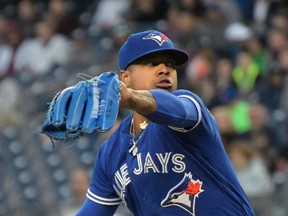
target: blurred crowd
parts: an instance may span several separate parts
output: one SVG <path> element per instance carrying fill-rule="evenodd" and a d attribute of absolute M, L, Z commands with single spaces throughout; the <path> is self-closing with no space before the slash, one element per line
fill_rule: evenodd
<path fill-rule="evenodd" d="M 0 7 L 0 169 L 0 216 L 66 216 L 73 215 L 82 203 L 88 186 L 95 155 L 100 145 L 112 132 L 84 136 L 76 143 L 52 143 L 50 139 L 40 133 L 41 125 L 49 104 L 56 92 L 81 80 L 77 74 L 82 73 L 92 77 L 106 71 L 118 71 L 117 54 L 119 48 L 130 33 L 150 29 L 156 29 L 164 33 L 174 42 L 176 47 L 185 50 L 190 56 L 189 61 L 179 69 L 179 88 L 186 88 L 198 94 L 204 101 L 218 123 L 223 142 L 235 169 L 241 184 L 251 202 L 257 216 L 288 216 L 288 53 L 288 1 L 284 0 L 119 0 L 87 0 L 83 1 L 69 0 L 1 0 Z M 119 120 L 125 117 L 129 111 L 121 110 L 119 114 Z M 116 215 L 128 215 L 123 207 Z"/>

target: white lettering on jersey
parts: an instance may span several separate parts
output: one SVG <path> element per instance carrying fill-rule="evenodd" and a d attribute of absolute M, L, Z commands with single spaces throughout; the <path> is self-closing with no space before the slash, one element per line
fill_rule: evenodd
<path fill-rule="evenodd" d="M 185 157 L 184 155 L 180 154 L 172 154 L 172 152 L 160 153 L 151 154 L 148 152 L 146 156 L 142 157 L 141 153 L 137 153 L 137 167 L 134 168 L 133 172 L 135 175 L 139 175 L 143 173 L 147 173 L 151 172 L 158 173 L 169 173 L 168 166 L 169 162 L 173 164 L 174 166 L 170 169 L 174 172 L 179 173 L 184 172 L 186 168 L 186 164 L 182 161 Z"/>
<path fill-rule="evenodd" d="M 148 173 L 150 168 L 151 169 L 152 169 L 154 173 L 156 173 L 154 172 L 158 173 L 160 172 L 156 166 L 152 158 L 151 157 L 149 152 L 148 152 L 145 159 L 144 168 L 144 173 Z"/>
<path fill-rule="evenodd" d="M 141 153 L 140 153 L 138 154 L 137 155 L 137 161 L 139 169 L 138 167 L 138 169 L 134 168 L 133 174 L 134 173 L 136 175 L 138 175 L 142 173 L 143 169 L 141 158 Z"/>
<path fill-rule="evenodd" d="M 125 202 L 125 189 L 126 187 L 131 181 L 130 177 L 128 175 L 128 169 L 127 164 L 125 164 L 119 168 L 121 169 L 119 170 L 115 173 L 114 178 L 116 185 L 112 185 L 114 186 L 114 188 L 121 199 Z"/>
<path fill-rule="evenodd" d="M 172 157 L 172 161 L 174 165 L 175 163 L 175 167 L 172 168 L 173 171 L 177 173 L 185 172 L 184 171 L 186 167 L 186 164 L 181 160 L 183 160 L 185 156 L 181 154 L 174 154 Z"/>
<path fill-rule="evenodd" d="M 162 173 L 168 173 L 168 169 L 167 167 L 169 160 L 170 156 L 172 152 L 167 153 L 166 151 L 165 156 L 164 158 L 163 155 L 159 153 L 156 153 L 156 154 L 158 158 L 160 163 L 161 163 L 162 169 Z"/>

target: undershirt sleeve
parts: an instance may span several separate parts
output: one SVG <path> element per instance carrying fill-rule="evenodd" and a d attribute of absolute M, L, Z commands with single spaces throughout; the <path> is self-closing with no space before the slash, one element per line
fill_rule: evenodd
<path fill-rule="evenodd" d="M 200 122 L 202 118 L 201 108 L 199 104 L 191 92 L 185 90 L 177 91 L 171 93 L 161 90 L 150 90 L 156 100 L 157 106 L 156 112 L 153 113 L 146 116 L 149 120 L 159 124 L 162 124 L 174 127 L 183 128 L 193 128 L 197 126 Z"/>

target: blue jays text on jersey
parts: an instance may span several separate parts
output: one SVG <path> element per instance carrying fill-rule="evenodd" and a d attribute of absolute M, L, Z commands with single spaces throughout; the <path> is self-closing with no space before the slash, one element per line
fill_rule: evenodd
<path fill-rule="evenodd" d="M 130 133 L 130 126 L 133 116 L 128 116 L 110 138 L 101 146 L 96 159 L 92 181 L 87 194 L 86 205 L 96 209 L 100 205 L 118 205 L 123 201 L 135 216 L 167 216 L 171 215 L 196 216 L 212 216 L 216 215 L 227 216 L 254 216 L 253 211 L 236 177 L 235 173 L 221 141 L 216 122 L 199 97 L 191 92 L 184 90 L 180 90 L 170 93 L 160 90 L 150 90 L 157 103 L 157 111 L 146 117 L 151 121 L 142 133 L 137 145 L 138 150 L 135 155 L 130 153 L 132 135 Z M 189 116 L 182 117 L 184 112 Z"/>

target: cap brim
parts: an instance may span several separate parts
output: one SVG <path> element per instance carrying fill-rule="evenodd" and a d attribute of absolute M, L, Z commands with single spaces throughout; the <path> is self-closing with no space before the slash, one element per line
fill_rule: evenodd
<path fill-rule="evenodd" d="M 159 53 L 163 53 L 167 54 L 172 57 L 175 61 L 175 65 L 178 66 L 182 65 L 188 61 L 189 57 L 189 55 L 185 52 L 181 50 L 177 49 L 162 49 L 160 50 L 154 50 L 147 52 L 142 55 L 137 57 L 132 61 L 129 63 L 127 67 L 137 60 L 139 60 L 141 58 L 145 58 L 145 57 L 150 55 L 151 54 Z"/>

